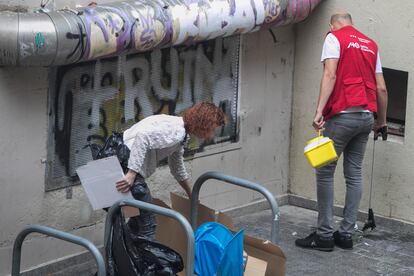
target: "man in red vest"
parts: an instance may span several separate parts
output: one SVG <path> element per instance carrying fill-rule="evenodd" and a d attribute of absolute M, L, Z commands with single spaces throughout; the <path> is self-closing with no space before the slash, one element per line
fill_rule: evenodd
<path fill-rule="evenodd" d="M 351 15 L 344 12 L 333 14 L 330 23 L 330 32 L 326 37 L 323 48 L 321 61 L 324 65 L 317 108 L 313 122 L 313 127 L 318 131 L 324 129 L 324 135 L 332 139 L 338 156 L 344 153 L 343 168 L 346 184 L 346 195 L 342 221 L 338 230 L 334 232 L 333 227 L 334 174 L 337 163 L 335 162 L 316 170 L 317 182 L 318 222 L 317 230 L 305 238 L 296 240 L 297 246 L 325 251 L 333 251 L 334 245 L 346 249 L 352 249 L 353 245 L 352 238 L 362 192 L 362 163 L 369 134 L 374 128 L 374 135 L 378 135 L 378 131 L 386 126 L 387 92 L 377 46 L 374 41 L 360 32 L 353 26 Z M 375 123 L 373 113 L 377 113 L 377 119 Z"/>

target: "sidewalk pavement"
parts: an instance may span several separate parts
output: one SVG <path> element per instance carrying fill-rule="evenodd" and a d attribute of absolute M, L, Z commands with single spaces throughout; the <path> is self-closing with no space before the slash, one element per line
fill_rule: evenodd
<path fill-rule="evenodd" d="M 405 232 L 402 228 L 395 229 L 383 227 L 377 223 L 377 227 L 372 233 L 369 229 L 363 237 L 361 232 L 357 232 L 354 238 L 354 250 L 344 250 L 336 247 L 333 252 L 324 252 L 296 247 L 294 243 L 295 239 L 304 237 L 314 231 L 318 212 L 294 206 L 287 205 L 281 207 L 280 229 L 281 241 L 279 245 L 285 253 L 287 259 L 286 268 L 286 274 L 290 276 L 297 275 L 327 275 L 332 276 L 351 275 L 414 275 L 414 233 Z M 244 228 L 249 235 L 266 239 L 270 237 L 271 222 L 271 214 L 270 209 L 255 213 L 241 216 L 234 219 L 238 227 Z M 334 221 L 337 226 L 341 218 L 335 217 Z M 363 228 L 364 222 L 358 222 L 359 229 Z"/>

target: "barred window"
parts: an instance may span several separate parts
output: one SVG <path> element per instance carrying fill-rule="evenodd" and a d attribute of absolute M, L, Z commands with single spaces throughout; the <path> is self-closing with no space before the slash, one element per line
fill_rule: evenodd
<path fill-rule="evenodd" d="M 46 190 L 52 190 L 78 184 L 75 168 L 85 164 L 92 159 L 91 150 L 87 145 L 91 143 L 102 144 L 113 131 L 121 132 L 146 116 L 163 113 L 174 115 L 179 115 L 185 109 L 201 101 L 211 101 L 223 108 L 229 123 L 217 132 L 213 143 L 236 140 L 237 131 L 238 71 L 239 53 L 239 36 L 226 38 L 219 38 L 191 46 L 184 46 L 155 50 L 151 52 L 135 54 L 58 67 L 51 69 L 51 83 L 49 93 L 49 119 L 48 158 L 46 176 Z M 203 146 L 192 140 L 186 155 L 202 150 Z"/>
<path fill-rule="evenodd" d="M 388 100 L 387 117 L 387 121 L 389 133 L 399 136 L 404 136 L 405 134 L 406 105 L 407 101 L 408 72 L 404 71 L 387 68 L 383 68 L 383 73 L 387 88 L 388 92 Z"/>

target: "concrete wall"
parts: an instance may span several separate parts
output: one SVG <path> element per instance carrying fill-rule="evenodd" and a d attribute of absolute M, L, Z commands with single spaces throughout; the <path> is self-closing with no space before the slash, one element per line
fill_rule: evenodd
<path fill-rule="evenodd" d="M 289 170 L 288 166 L 290 135 L 290 125 L 294 55 L 293 26 L 288 26 L 273 30 L 278 41 L 274 42 L 269 31 L 254 33 L 244 36 L 242 41 L 240 79 L 240 141 L 236 144 L 228 145 L 232 150 L 224 153 L 198 158 L 193 161 L 192 176 L 196 177 L 207 170 L 215 170 L 251 180 L 262 184 L 276 195 L 285 194 L 287 190 L 287 183 Z M 245 190 L 235 189 L 221 185 L 212 185 L 206 184 L 206 188 L 202 190 L 204 202 L 218 209 L 239 205 L 262 197 L 256 194 Z"/>
<path fill-rule="evenodd" d="M 102 245 L 104 213 L 92 211 L 81 187 L 73 187 L 72 196 L 69 200 L 65 189 L 51 192 L 44 192 L 48 113 L 47 106 L 48 70 L 44 68 L 0 68 L 0 124 L 2 128 L 0 141 L 0 275 L 10 274 L 12 246 L 15 236 L 25 224 L 38 223 L 64 230 L 85 237 L 98 245 Z M 218 145 L 209 148 L 187 164 L 194 180 L 205 171 L 216 170 L 262 183 L 276 195 L 285 194 L 287 189 L 289 170 L 288 166 L 290 135 L 290 113 L 294 58 L 294 36 L 292 27 L 284 27 L 274 30 L 278 42 L 273 41 L 272 37 L 268 31 L 246 35 L 242 39 L 240 75 L 240 138 L 238 143 Z M 53 239 L 30 235 L 23 246 L 22 267 L 24 269 L 84 250 L 77 246 Z M 217 183 L 209 183 L 202 190 L 201 201 L 217 209 L 234 207 L 261 198 L 257 194 Z M 148 180 L 154 195 L 167 200 L 169 191 L 179 191 L 178 186 L 170 175 L 168 168 L 163 167 Z M 39 4 L 39 0 L 21 1 L 5 1 L 1 0 L 0 4 L 8 4 L 28 6 L 29 10 Z M 72 6 L 90 1 L 55 1 L 57 7 Z M 110 1 L 98 1 L 102 3 Z"/>
<path fill-rule="evenodd" d="M 368 1 L 353 0 L 349 1 L 330 0 L 324 1 L 306 22 L 297 25 L 296 50 L 294 74 L 294 94 L 292 112 L 292 131 L 290 163 L 290 192 L 311 199 L 316 199 L 316 193 L 314 172 L 307 163 L 303 155 L 303 148 L 306 142 L 315 135 L 311 124 L 316 106 L 322 69 L 320 62 L 321 49 L 325 35 L 328 30 L 328 24 L 331 13 L 337 10 L 346 10 L 350 12 L 357 28 L 375 40 L 379 46 L 383 66 L 409 72 L 406 121 L 406 134 L 404 139 L 390 138 L 388 142 L 379 141 L 376 145 L 374 175 L 373 181 L 374 185 L 372 205 L 376 214 L 408 221 L 414 222 L 414 201 L 412 197 L 414 193 L 412 164 L 414 160 L 414 113 L 414 78 L 412 77 L 414 65 L 414 56 L 410 53 L 414 44 L 413 25 L 414 2 L 409 0 L 401 1 L 388 1 L 384 0 Z M 372 140 L 370 138 L 364 162 L 364 191 L 360 209 L 364 211 L 368 210 L 368 203 L 370 176 L 372 157 Z M 345 187 L 342 169 L 342 160 L 340 160 L 335 179 L 335 204 L 344 205 Z"/>

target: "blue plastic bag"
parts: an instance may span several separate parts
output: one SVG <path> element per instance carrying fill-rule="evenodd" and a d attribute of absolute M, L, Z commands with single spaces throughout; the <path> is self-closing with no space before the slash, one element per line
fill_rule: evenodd
<path fill-rule="evenodd" d="M 195 237 L 195 273 L 200 276 L 224 275 L 229 276 L 242 276 L 243 272 L 243 231 L 240 231 L 235 235 L 224 226 L 215 222 L 208 222 L 203 224 L 196 230 Z"/>
<path fill-rule="evenodd" d="M 236 234 L 226 247 L 218 268 L 217 273 L 218 276 L 242 276 L 244 268 L 243 253 L 243 239 L 244 231 L 242 230 Z"/>

